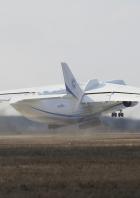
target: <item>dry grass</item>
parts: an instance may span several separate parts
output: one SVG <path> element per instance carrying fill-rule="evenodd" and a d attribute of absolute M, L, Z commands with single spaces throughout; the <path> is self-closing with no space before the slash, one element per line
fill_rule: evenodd
<path fill-rule="evenodd" d="M 70 197 L 70 198 L 77 197 L 94 197 L 98 198 L 101 197 L 106 198 L 127 197 L 140 197 L 140 146 L 116 146 L 118 147 L 110 146 L 80 146 L 71 144 L 67 146 L 39 145 L 9 145 L 0 145 L 0 197 L 5 198 L 13 197 L 14 198 L 32 198 L 44 198 L 53 197 L 57 198 Z"/>

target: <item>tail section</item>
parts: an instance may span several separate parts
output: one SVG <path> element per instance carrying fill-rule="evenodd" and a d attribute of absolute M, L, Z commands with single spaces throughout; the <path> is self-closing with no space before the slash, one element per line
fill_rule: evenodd
<path fill-rule="evenodd" d="M 68 93 L 72 95 L 72 96 L 76 98 L 80 101 L 83 95 L 83 92 L 76 80 L 69 68 L 69 66 L 65 63 L 61 63 L 63 72 L 64 79 L 67 92 Z"/>

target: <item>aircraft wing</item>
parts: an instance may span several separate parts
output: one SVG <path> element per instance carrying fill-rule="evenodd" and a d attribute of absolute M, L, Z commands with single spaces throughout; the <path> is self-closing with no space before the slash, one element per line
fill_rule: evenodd
<path fill-rule="evenodd" d="M 62 85 L 57 85 L 55 86 L 40 87 L 30 88 L 20 89 L 5 91 L 0 91 L 0 102 L 7 101 L 9 101 L 14 98 L 25 98 L 23 99 L 27 98 L 31 99 L 32 97 L 32 99 L 45 97 L 51 98 L 52 97 L 59 97 L 59 96 L 64 94 L 65 92 L 64 86 Z"/>
<path fill-rule="evenodd" d="M 140 102 L 140 94 L 132 93 L 119 93 L 115 92 L 117 93 L 102 93 L 88 94 L 84 96 L 82 102 L 85 103 L 100 102 L 121 102 L 125 101 Z"/>
<path fill-rule="evenodd" d="M 83 102 L 115 102 L 132 101 L 139 102 L 140 100 L 140 88 L 135 87 L 126 85 L 122 85 L 107 83 L 104 84 L 96 89 L 90 90 L 86 92 L 85 93 L 83 98 Z"/>

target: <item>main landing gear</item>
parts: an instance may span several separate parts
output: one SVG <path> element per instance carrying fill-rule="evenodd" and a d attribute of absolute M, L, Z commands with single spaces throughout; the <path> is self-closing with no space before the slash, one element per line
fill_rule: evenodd
<path fill-rule="evenodd" d="M 112 113 L 112 117 L 118 118 L 116 117 L 123 118 L 124 116 L 124 114 L 121 109 L 119 113 L 115 112 Z"/>

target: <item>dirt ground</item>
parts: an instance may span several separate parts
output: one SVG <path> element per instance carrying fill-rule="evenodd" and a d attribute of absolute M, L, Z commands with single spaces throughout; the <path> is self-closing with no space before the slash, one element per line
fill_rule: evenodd
<path fill-rule="evenodd" d="M 98 134 L 94 133 L 92 137 L 87 135 L 79 136 L 81 135 L 73 136 L 61 136 L 57 135 L 53 136 L 4 136 L 0 137 L 0 198 L 44 198 L 61 198 L 66 197 L 71 198 L 76 197 L 85 198 L 103 198 L 120 198 L 124 197 L 131 198 L 140 197 L 140 134 L 134 133 L 118 133 L 114 134 L 110 133 L 102 134 Z"/>

